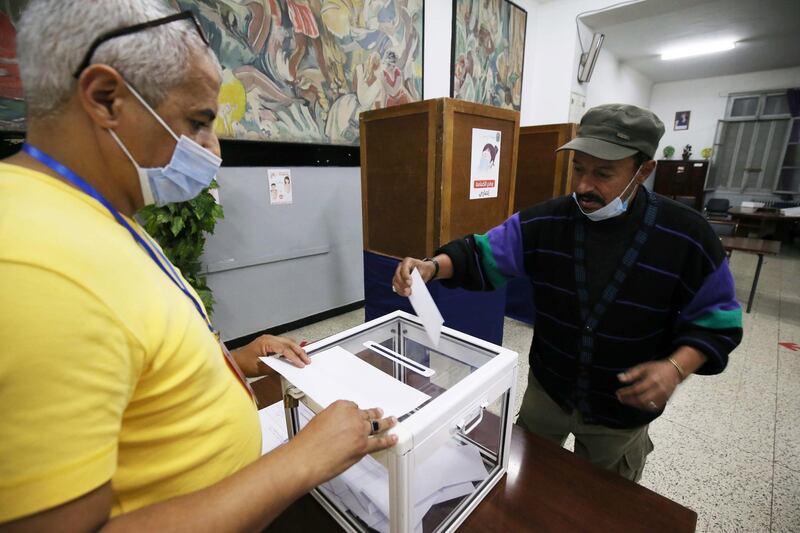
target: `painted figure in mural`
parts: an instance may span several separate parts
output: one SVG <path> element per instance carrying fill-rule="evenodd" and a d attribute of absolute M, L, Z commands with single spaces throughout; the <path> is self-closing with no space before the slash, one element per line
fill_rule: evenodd
<path fill-rule="evenodd" d="M 236 14 L 234 25 L 230 14 L 218 41 L 212 40 L 212 47 L 218 49 L 224 69 L 219 134 L 228 137 L 347 144 L 358 143 L 358 114 L 364 110 L 417 100 L 422 95 L 422 2 L 418 0 L 266 0 L 232 5 L 229 12 Z M 224 4 L 211 0 L 177 0 L 182 4 L 196 8 L 204 25 L 216 22 L 211 7 Z"/>
<path fill-rule="evenodd" d="M 293 79 L 296 79 L 298 66 L 305 55 L 310 41 L 315 51 L 317 63 L 326 81 L 331 82 L 322 45 L 320 30 L 314 14 L 309 5 L 310 0 L 286 0 L 289 17 L 294 31 L 294 44 L 295 48 L 289 61 L 289 72 Z"/>
<path fill-rule="evenodd" d="M 216 132 L 220 137 L 260 140 L 346 144 L 358 144 L 358 114 L 365 110 L 385 106 L 390 100 L 395 103 L 419 100 L 422 96 L 422 0 L 168 0 L 177 9 L 190 9 L 195 13 L 223 67 L 223 75 Z M 5 68 L 0 74 L 0 121 L 5 129 L 24 129 L 24 101 L 9 93 L 14 69 Z M 21 0 L 0 6 L 0 62 L 13 66 L 15 57 L 13 24 L 28 1 Z M 388 51 L 395 55 L 389 63 Z"/>
<path fill-rule="evenodd" d="M 416 11 L 412 16 L 408 13 L 407 0 L 401 0 L 397 3 L 402 6 L 398 9 L 399 19 L 404 27 L 403 39 L 405 44 L 399 63 L 400 67 L 403 71 L 404 87 L 412 100 L 418 100 L 423 97 L 416 89 L 414 79 L 419 77 L 417 72 L 418 66 L 413 63 L 410 59 L 417 56 L 421 53 L 421 40 L 419 32 L 416 31 L 417 26 L 421 26 L 420 22 L 421 14 Z"/>
<path fill-rule="evenodd" d="M 386 95 L 385 107 L 408 103 L 412 100 L 404 88 L 401 69 L 397 66 L 396 59 L 396 54 L 390 50 L 386 52 L 381 80 L 382 85 Z"/>
<path fill-rule="evenodd" d="M 369 55 L 366 63 L 357 65 L 353 78 L 353 88 L 355 92 L 346 94 L 342 96 L 333 103 L 326 127 L 326 133 L 333 143 L 350 143 L 357 139 L 359 130 L 358 116 L 364 111 L 377 108 L 384 104 L 383 87 L 378 77 L 381 64 L 380 56 L 374 52 Z"/>

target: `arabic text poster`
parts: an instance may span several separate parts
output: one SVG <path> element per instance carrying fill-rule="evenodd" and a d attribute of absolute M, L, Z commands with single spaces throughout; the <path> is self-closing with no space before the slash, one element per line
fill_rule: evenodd
<path fill-rule="evenodd" d="M 501 146 L 501 131 L 473 128 L 472 133 L 471 168 L 470 200 L 498 197 L 500 152 Z"/>

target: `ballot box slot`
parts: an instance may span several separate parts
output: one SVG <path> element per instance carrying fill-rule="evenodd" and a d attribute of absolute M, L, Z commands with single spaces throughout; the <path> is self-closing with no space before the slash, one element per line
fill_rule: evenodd
<path fill-rule="evenodd" d="M 362 344 L 368 348 L 399 365 L 426 377 L 430 377 L 436 374 L 434 370 L 411 359 L 406 357 L 400 353 L 389 349 L 384 346 L 372 341 L 368 341 Z"/>

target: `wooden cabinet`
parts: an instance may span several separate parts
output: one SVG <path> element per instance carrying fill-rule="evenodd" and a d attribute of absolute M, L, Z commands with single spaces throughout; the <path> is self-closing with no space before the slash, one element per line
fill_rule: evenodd
<path fill-rule="evenodd" d="M 555 197 L 571 193 L 572 151 L 556 152 L 556 149 L 569 141 L 576 135 L 577 123 L 564 123 L 524 127 L 520 128 L 519 143 L 519 155 L 517 164 L 514 211 L 518 211 Z"/>
<path fill-rule="evenodd" d="M 363 237 L 365 250 L 393 257 L 428 257 L 441 245 L 469 233 L 482 233 L 500 223 L 513 213 L 519 122 L 519 112 L 447 98 L 441 98 L 366 112 L 360 116 Z M 499 131 L 500 135 L 498 197 L 470 200 L 472 137 L 474 128 Z"/>
<path fill-rule="evenodd" d="M 703 211 L 703 200 L 704 186 L 709 163 L 705 160 L 658 160 L 656 170 L 654 188 L 655 192 L 690 205 L 699 211 Z"/>

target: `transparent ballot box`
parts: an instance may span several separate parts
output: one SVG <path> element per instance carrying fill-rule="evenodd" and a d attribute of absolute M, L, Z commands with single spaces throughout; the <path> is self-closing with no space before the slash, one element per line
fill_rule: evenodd
<path fill-rule="evenodd" d="M 374 381 L 385 382 L 378 393 L 389 397 L 399 387 L 403 393 L 415 400 L 410 409 L 397 413 L 398 423 L 390 432 L 398 436 L 398 443 L 390 449 L 369 455 L 339 476 L 313 490 L 312 495 L 345 530 L 353 532 L 443 532 L 455 530 L 507 471 L 517 374 L 517 353 L 445 327 L 436 348 L 417 317 L 401 311 L 397 311 L 305 347 L 310 357 L 320 356 L 319 363 L 334 352 L 345 355 L 380 378 Z M 313 393 L 301 389 L 281 377 L 288 434 L 291 439 L 321 408 Z"/>

